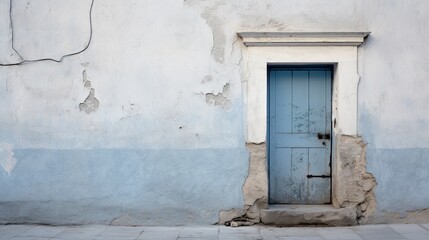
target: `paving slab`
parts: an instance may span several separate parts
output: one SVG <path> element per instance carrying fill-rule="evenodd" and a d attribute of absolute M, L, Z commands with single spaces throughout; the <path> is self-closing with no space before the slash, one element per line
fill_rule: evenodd
<path fill-rule="evenodd" d="M 219 227 L 217 226 L 213 226 L 215 227 L 184 227 L 181 232 L 179 236 L 179 238 L 217 238 L 219 233 Z"/>
<path fill-rule="evenodd" d="M 52 238 L 58 235 L 67 229 L 67 227 L 59 226 L 36 226 L 31 228 L 16 235 L 16 237 L 23 237 L 40 238 Z"/>
<path fill-rule="evenodd" d="M 179 237 L 180 231 L 157 231 L 147 232 L 143 231 L 143 233 L 136 239 L 141 240 L 175 240 Z"/>
<path fill-rule="evenodd" d="M 403 233 L 413 233 L 429 234 L 429 230 L 428 230 L 417 224 L 392 224 L 387 226 L 391 228 L 395 231 L 402 234 Z"/>
<path fill-rule="evenodd" d="M 252 226 L 234 227 L 230 227 L 223 226 L 219 227 L 219 234 L 259 234 L 259 226 Z"/>
<path fill-rule="evenodd" d="M 340 228 L 321 228 L 323 229 L 318 229 L 316 230 L 317 232 L 323 239 L 328 240 L 362 240 L 362 238 L 350 229 Z"/>
<path fill-rule="evenodd" d="M 407 233 L 405 234 L 401 234 L 402 236 L 408 240 L 428 240 L 429 238 L 429 234 L 413 233 Z"/>
<path fill-rule="evenodd" d="M 108 226 L 102 225 L 98 225 L 100 226 L 93 225 L 95 226 L 77 226 L 69 227 L 62 232 L 55 236 L 55 239 L 72 240 L 81 240 L 92 239 L 100 235 L 106 230 Z"/>
<path fill-rule="evenodd" d="M 280 240 L 325 240 L 321 237 L 316 237 L 312 236 L 314 237 L 283 237 L 277 238 Z"/>
<path fill-rule="evenodd" d="M 396 232 L 391 228 L 385 225 L 381 225 L 383 226 L 363 226 L 358 228 L 358 227 L 353 228 L 353 231 L 361 237 L 362 239 L 367 240 L 377 239 L 381 240 L 388 239 L 404 239 L 406 238 Z"/>
<path fill-rule="evenodd" d="M 278 235 L 276 236 L 287 237 L 315 237 L 319 236 L 319 235 L 316 230 L 316 228 L 302 227 L 286 227 L 282 228 L 273 228 L 273 231 Z"/>
<path fill-rule="evenodd" d="M 38 237 L 14 237 L 9 240 L 47 240 L 52 238 Z"/>
<path fill-rule="evenodd" d="M 31 225 L 0 225 L 0 240 L 8 240 L 30 229 L 35 227 L 37 226 Z"/>
<path fill-rule="evenodd" d="M 0 225 L 0 240 L 114 240 L 385 240 L 389 239 L 396 240 L 400 239 L 407 240 L 429 240 L 429 231 L 426 224 L 392 224 L 390 225 L 370 225 L 346 227 L 287 227 L 253 226 L 243 227 L 209 226 L 162 227 L 137 227 L 93 225 L 79 226 L 53 226 L 19 225 Z"/>
<path fill-rule="evenodd" d="M 245 234 L 241 233 L 234 233 L 232 234 L 219 234 L 219 240 L 261 240 L 263 239 L 259 233 L 258 234 L 254 233 L 249 233 Z"/>

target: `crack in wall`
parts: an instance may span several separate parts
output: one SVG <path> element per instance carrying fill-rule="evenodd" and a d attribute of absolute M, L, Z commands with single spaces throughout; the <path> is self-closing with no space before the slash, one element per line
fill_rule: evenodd
<path fill-rule="evenodd" d="M 94 2 L 96 0 L 91 0 L 91 3 L 89 11 L 89 21 L 90 33 L 88 41 L 84 48 L 78 51 L 70 53 L 64 55 L 59 59 L 50 58 L 30 59 L 25 59 L 14 46 L 14 36 L 13 19 L 12 15 L 13 5 L 13 0 L 9 0 L 9 16 L 11 36 L 11 43 L 13 51 L 18 55 L 21 60 L 21 61 L 14 63 L 0 63 L 0 66 L 16 66 L 25 64 L 30 63 L 47 61 L 51 61 L 59 63 L 63 61 L 63 59 L 69 57 L 80 54 L 88 49 L 91 43 L 92 39 L 93 30 L 92 19 L 92 13 Z"/>

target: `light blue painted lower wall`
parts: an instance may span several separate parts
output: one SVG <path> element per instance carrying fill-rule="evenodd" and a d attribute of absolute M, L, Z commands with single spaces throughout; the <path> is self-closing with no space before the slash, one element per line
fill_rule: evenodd
<path fill-rule="evenodd" d="M 0 223 L 24 223 L 70 224 L 93 223 L 141 224 L 150 225 L 211 224 L 217 222 L 219 211 L 243 206 L 242 186 L 248 173 L 248 152 L 244 145 L 243 148 L 184 150 L 132 150 L 116 149 L 68 150 L 14 149 L 15 157 L 18 161 L 10 177 L 5 171 L 0 171 Z"/>
<path fill-rule="evenodd" d="M 377 181 L 376 195 L 377 205 L 377 210 L 379 213 L 386 212 L 394 212 L 403 213 L 410 211 L 421 209 L 425 209 L 429 207 L 429 148 L 395 149 L 373 149 L 369 148 L 367 151 L 367 167 L 369 172 L 373 173 Z"/>

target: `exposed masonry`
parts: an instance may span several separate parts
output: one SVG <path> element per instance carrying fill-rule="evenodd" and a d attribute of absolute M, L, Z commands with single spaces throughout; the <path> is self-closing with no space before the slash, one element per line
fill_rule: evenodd
<path fill-rule="evenodd" d="M 221 108 L 228 109 L 231 105 L 231 100 L 227 97 L 229 97 L 230 89 L 230 84 L 228 83 L 226 83 L 223 88 L 222 92 L 218 93 L 219 94 L 208 93 L 205 95 L 206 101 L 209 105 L 218 106 L 223 107 Z"/>
<path fill-rule="evenodd" d="M 282 219 L 268 219 L 266 215 L 262 223 L 288 225 L 297 225 L 306 223 L 332 225 L 352 225 L 366 223 L 375 212 L 376 205 L 374 189 L 375 191 L 376 181 L 372 174 L 366 171 L 366 145 L 360 136 L 336 135 L 336 148 L 333 170 L 333 184 L 332 205 L 340 211 L 328 211 L 325 213 L 320 212 L 300 214 L 286 212 L 272 215 Z M 247 146 L 250 154 L 248 175 L 243 186 L 244 206 L 242 209 L 236 209 L 221 211 L 219 215 L 219 224 L 223 224 L 233 226 L 246 226 L 261 223 L 261 209 L 268 209 L 268 174 L 265 143 L 258 144 L 248 143 Z"/>
<path fill-rule="evenodd" d="M 367 172 L 366 167 L 366 145 L 360 136 L 336 135 L 336 142 L 337 148 L 336 157 L 336 163 L 333 170 L 334 174 L 333 179 L 333 206 L 342 208 L 351 207 L 356 209 L 357 217 L 357 223 L 361 224 L 366 222 L 370 216 L 374 215 L 376 206 L 375 193 L 376 180 L 372 174 Z"/>
<path fill-rule="evenodd" d="M 4 171 L 10 176 L 17 162 L 18 161 L 14 158 L 13 145 L 8 143 L 2 142 L 0 142 L 0 164 Z"/>
<path fill-rule="evenodd" d="M 90 90 L 88 95 L 84 102 L 80 103 L 79 106 L 80 111 L 85 111 L 85 113 L 89 114 L 92 112 L 98 111 L 97 110 L 99 106 L 99 102 L 97 98 L 95 96 L 95 89 L 91 87 L 91 81 L 89 81 L 87 75 L 86 71 L 85 69 L 82 73 L 83 83 L 84 83 L 84 87 Z"/>

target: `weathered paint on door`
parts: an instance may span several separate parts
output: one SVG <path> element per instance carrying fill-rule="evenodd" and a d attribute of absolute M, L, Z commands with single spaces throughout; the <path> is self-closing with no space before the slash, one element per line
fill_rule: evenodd
<path fill-rule="evenodd" d="M 331 122 L 331 68 L 327 67 L 308 68 L 298 67 L 271 67 L 269 71 L 269 107 L 268 116 L 269 134 L 269 196 L 271 204 L 321 204 L 330 203 L 331 187 L 331 163 L 331 146 L 330 142 Z"/>

